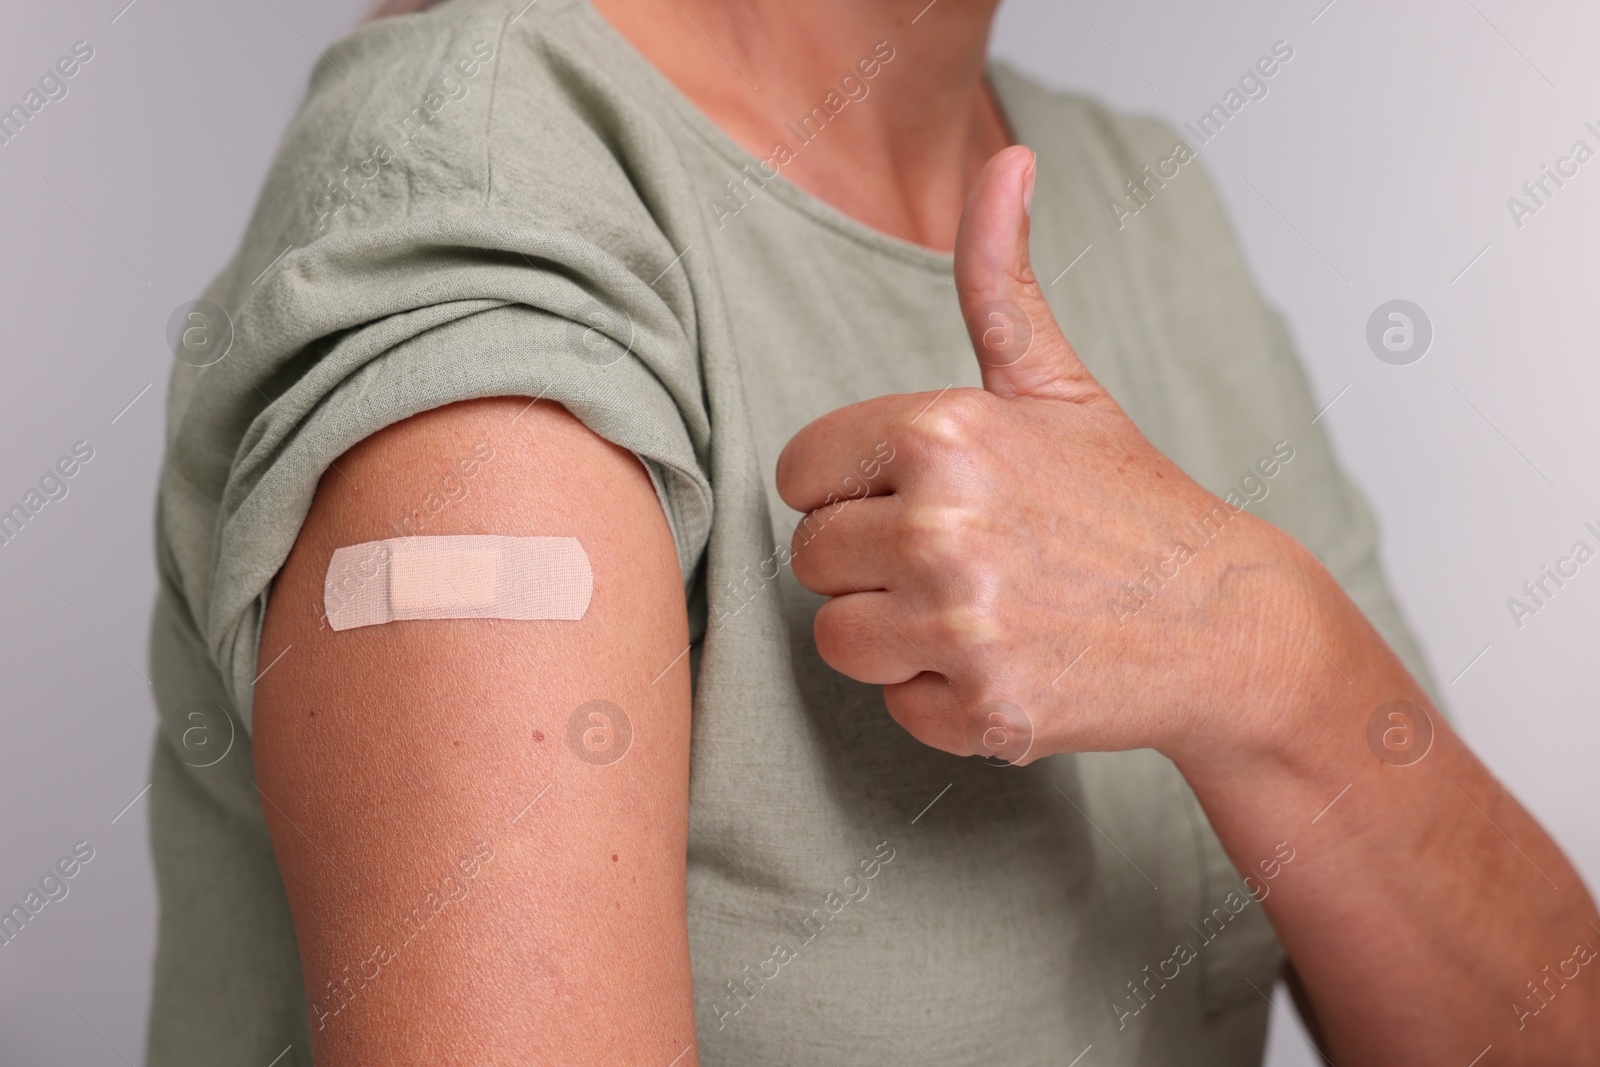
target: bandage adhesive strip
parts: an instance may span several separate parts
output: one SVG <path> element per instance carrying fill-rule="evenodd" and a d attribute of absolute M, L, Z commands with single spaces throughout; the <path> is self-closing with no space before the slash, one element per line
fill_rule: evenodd
<path fill-rule="evenodd" d="M 574 537 L 463 535 L 401 537 L 336 548 L 324 582 L 324 608 L 329 625 L 336 631 L 403 620 L 488 618 L 523 620 L 578 620 L 585 614 L 593 592 L 591 564 L 580 542 Z"/>

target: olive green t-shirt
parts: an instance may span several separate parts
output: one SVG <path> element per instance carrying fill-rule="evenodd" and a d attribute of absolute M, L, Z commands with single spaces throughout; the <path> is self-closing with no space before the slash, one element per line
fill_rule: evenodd
<path fill-rule="evenodd" d="M 253 783 L 248 737 L 264 600 L 330 464 L 362 438 L 418 412 L 473 397 L 508 395 L 553 400 L 646 463 L 675 540 L 691 610 L 694 682 L 687 892 L 701 1062 L 710 1065 L 1002 1064 L 1099 1066 L 1257 1064 L 1281 948 L 1174 766 L 1153 752 L 1054 756 L 1018 770 L 924 748 L 887 717 L 879 689 L 843 678 L 819 660 L 811 628 L 819 604 L 782 563 L 797 516 L 775 495 L 774 461 L 789 436 L 823 413 L 874 396 L 981 384 L 951 282 L 952 258 L 867 227 L 785 181 L 782 168 L 872 99 L 909 42 L 866 42 L 859 62 L 761 158 L 741 150 L 581 0 L 454 0 L 425 14 L 379 20 L 329 48 L 285 137 L 237 254 L 205 296 L 232 324 L 173 367 L 158 514 L 160 585 L 151 655 L 163 727 L 154 752 L 151 823 L 162 906 L 149 1063 L 288 1067 L 309 1062 L 310 1015 L 284 892 Z M 1370 515 L 1334 463 L 1283 324 L 1258 296 L 1208 179 L 1167 126 L 1046 89 L 998 63 L 990 75 L 1011 128 L 1039 157 L 1031 251 L 1056 314 L 1083 359 L 1157 446 L 1213 492 L 1232 492 L 1313 549 L 1418 675 L 1425 671 L 1381 576 Z"/>

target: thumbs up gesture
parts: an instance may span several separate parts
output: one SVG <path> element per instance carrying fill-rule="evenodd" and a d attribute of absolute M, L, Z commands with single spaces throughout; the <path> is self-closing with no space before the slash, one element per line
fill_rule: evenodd
<path fill-rule="evenodd" d="M 792 542 L 792 569 L 803 586 L 830 598 L 817 612 L 814 637 L 823 660 L 850 678 L 882 686 L 889 714 L 921 742 L 948 752 L 1025 763 L 1052 753 L 1155 747 L 1169 754 L 1225 744 L 1240 729 L 1245 682 L 1259 688 L 1268 673 L 1291 679 L 1301 652 L 1291 628 L 1272 618 L 1274 598 L 1296 611 L 1284 583 L 1312 558 L 1288 536 L 1206 492 L 1152 446 L 1083 365 L 1052 314 L 1030 266 L 1027 234 L 1035 161 L 1031 150 L 1015 145 L 990 159 L 969 195 L 956 240 L 954 280 L 985 388 L 881 397 L 825 414 L 795 435 L 777 461 L 777 487 L 786 503 L 806 514 Z M 884 456 L 883 442 L 894 450 L 864 495 L 840 501 L 835 490 L 863 457 Z"/>

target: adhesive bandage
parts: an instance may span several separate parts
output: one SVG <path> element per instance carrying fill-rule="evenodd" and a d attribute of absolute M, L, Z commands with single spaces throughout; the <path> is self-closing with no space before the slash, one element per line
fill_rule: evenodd
<path fill-rule="evenodd" d="M 593 591 L 593 573 L 582 544 L 573 537 L 466 535 L 401 537 L 338 548 L 332 556 L 324 583 L 324 609 L 328 623 L 335 631 L 402 620 L 488 618 L 524 620 L 578 620 L 585 614 Z"/>

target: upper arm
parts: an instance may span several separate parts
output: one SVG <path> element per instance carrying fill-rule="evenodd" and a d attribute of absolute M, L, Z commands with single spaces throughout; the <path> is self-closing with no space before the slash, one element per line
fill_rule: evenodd
<path fill-rule="evenodd" d="M 273 584 L 262 630 L 252 741 L 258 789 L 291 907 L 308 992 L 316 1063 L 327 1066 L 387 1062 L 670 1062 L 695 1039 L 685 914 L 685 859 L 690 695 L 685 598 L 673 539 L 647 474 L 635 456 L 599 438 L 559 406 L 503 397 L 450 405 L 407 419 L 361 442 L 324 476 L 295 547 Z M 412 533 L 576 536 L 591 561 L 595 587 L 581 621 L 419 620 L 333 631 L 322 618 L 323 580 L 334 548 Z M 597 699 L 622 709 L 606 751 L 604 730 L 568 741 L 577 708 Z"/>

